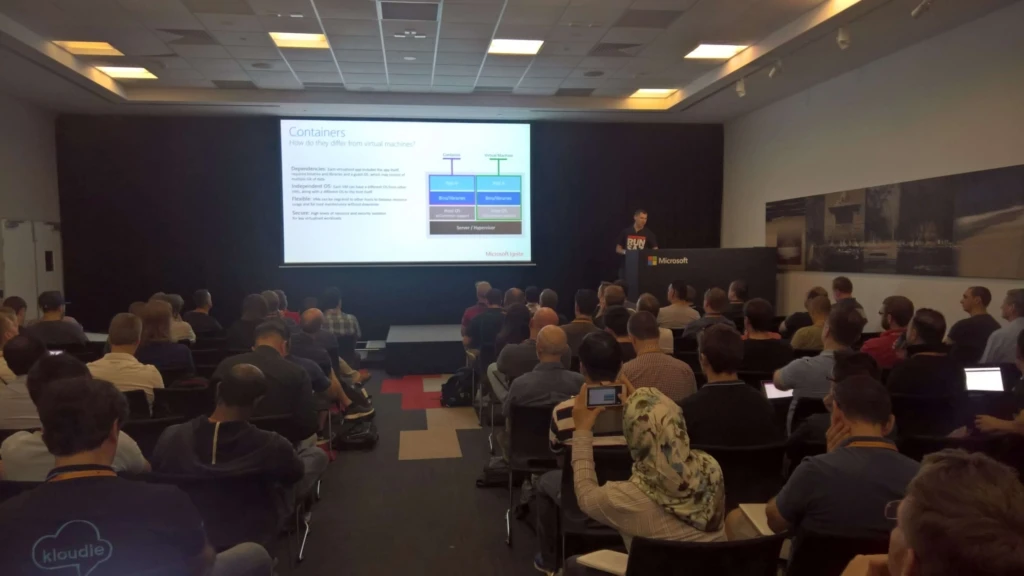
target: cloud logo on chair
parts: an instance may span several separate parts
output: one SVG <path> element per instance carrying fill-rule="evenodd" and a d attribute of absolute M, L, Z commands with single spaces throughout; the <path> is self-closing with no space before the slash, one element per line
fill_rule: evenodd
<path fill-rule="evenodd" d="M 55 534 L 41 537 L 34 543 L 32 553 L 33 561 L 38 568 L 45 570 L 55 570 L 72 567 L 76 569 L 78 576 L 88 576 L 100 564 L 108 560 L 112 554 L 112 547 L 109 541 L 103 540 L 95 524 L 81 520 L 73 520 L 62 525 Z"/>

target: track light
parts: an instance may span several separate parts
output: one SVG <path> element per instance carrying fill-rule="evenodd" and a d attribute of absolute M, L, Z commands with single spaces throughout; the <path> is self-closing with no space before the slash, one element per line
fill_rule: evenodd
<path fill-rule="evenodd" d="M 836 42 L 838 46 L 841 50 L 845 50 L 849 48 L 851 44 L 851 38 L 849 30 L 845 27 L 840 27 L 837 33 Z"/>
<path fill-rule="evenodd" d="M 768 77 L 773 78 L 782 71 L 783 65 L 781 60 L 777 60 L 770 68 L 768 72 Z"/>
<path fill-rule="evenodd" d="M 916 19 L 917 18 L 929 10 L 934 0 L 922 0 L 922 2 L 915 8 L 911 12 L 911 17 Z"/>
<path fill-rule="evenodd" d="M 736 92 L 740 98 L 746 97 L 745 79 L 742 78 L 736 82 L 735 88 Z"/>

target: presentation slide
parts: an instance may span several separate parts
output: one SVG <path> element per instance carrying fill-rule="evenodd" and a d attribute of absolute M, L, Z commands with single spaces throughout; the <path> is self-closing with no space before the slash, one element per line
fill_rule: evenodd
<path fill-rule="evenodd" d="M 406 264 L 531 263 L 530 192 L 530 126 L 525 124 L 295 120 L 281 120 L 281 131 L 284 264 Z"/>

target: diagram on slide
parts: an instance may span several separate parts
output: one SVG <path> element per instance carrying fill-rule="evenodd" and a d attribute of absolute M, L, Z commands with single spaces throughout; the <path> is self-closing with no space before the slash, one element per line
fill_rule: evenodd
<path fill-rule="evenodd" d="M 512 154 L 488 154 L 484 156 L 495 163 L 494 174 L 460 173 L 455 170 L 455 162 L 461 159 L 461 155 L 449 154 L 442 158 L 449 163 L 448 173 L 428 173 L 428 207 L 429 235 L 522 235 L 523 204 L 522 199 L 522 174 L 502 172 L 502 163 L 514 159 Z"/>

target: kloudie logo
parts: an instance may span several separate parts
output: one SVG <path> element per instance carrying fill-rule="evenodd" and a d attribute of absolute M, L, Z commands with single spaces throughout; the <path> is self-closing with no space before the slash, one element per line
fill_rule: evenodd
<path fill-rule="evenodd" d="M 62 525 L 54 534 L 41 537 L 33 544 L 32 557 L 36 566 L 44 570 L 54 570 L 75 566 L 78 576 L 88 576 L 100 564 L 108 560 L 112 554 L 112 545 L 102 538 L 96 526 L 90 522 L 81 520 L 73 520 Z"/>

